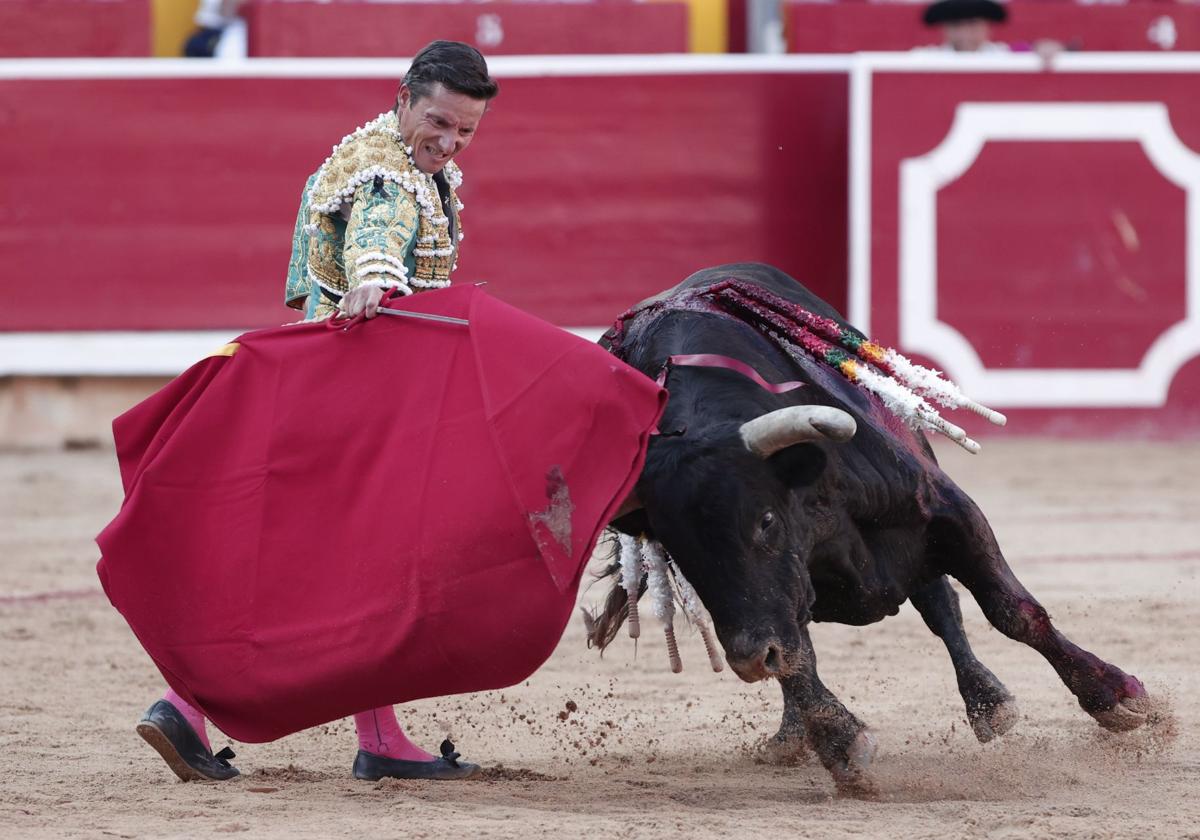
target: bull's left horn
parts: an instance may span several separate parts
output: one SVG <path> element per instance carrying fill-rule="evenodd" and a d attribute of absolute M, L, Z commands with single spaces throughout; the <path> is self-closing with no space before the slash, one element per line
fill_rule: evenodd
<path fill-rule="evenodd" d="M 740 435 L 748 450 L 763 458 L 767 458 L 780 450 L 798 443 L 825 439 L 842 443 L 853 437 L 856 431 L 855 419 L 845 411 L 827 406 L 807 405 L 779 409 L 746 422 L 740 428 Z"/>

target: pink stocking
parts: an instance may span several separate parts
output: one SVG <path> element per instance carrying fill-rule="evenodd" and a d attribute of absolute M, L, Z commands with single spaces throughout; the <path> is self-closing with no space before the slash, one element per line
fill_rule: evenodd
<path fill-rule="evenodd" d="M 393 707 L 388 706 L 354 714 L 354 720 L 360 748 L 366 752 L 385 757 L 414 761 L 429 761 L 435 757 L 414 745 L 405 734 L 398 723 Z"/>
<path fill-rule="evenodd" d="M 173 690 L 169 688 L 165 694 L 163 699 L 170 703 L 180 712 L 195 731 L 206 749 L 212 751 L 206 730 L 206 722 L 204 716 Z"/>

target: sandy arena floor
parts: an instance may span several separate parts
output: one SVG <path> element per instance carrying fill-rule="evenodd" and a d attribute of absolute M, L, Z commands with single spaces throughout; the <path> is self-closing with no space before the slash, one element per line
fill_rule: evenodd
<path fill-rule="evenodd" d="M 1200 445 L 995 442 L 976 458 L 942 446 L 943 462 L 986 510 L 1013 567 L 1073 640 L 1138 676 L 1173 708 L 1176 723 L 1124 736 L 1108 736 L 1085 715 L 1040 656 L 990 630 L 968 595 L 962 603 L 975 650 L 1016 695 L 1023 713 L 1019 726 L 1000 741 L 981 747 L 969 731 L 947 654 L 910 607 L 883 624 L 865 628 L 818 625 L 813 630 L 824 682 L 877 733 L 881 746 L 874 770 L 882 794 L 876 802 L 837 797 L 826 772 L 815 763 L 787 769 L 760 763 L 755 745 L 777 727 L 782 703 L 774 683 L 745 685 L 730 673 L 711 674 L 697 636 L 682 638 L 685 673 L 671 675 L 660 635 L 648 631 L 637 653 L 624 636 L 601 658 L 584 647 L 581 622 L 573 621 L 554 657 L 530 682 L 506 691 L 416 703 L 402 711 L 414 739 L 430 748 L 450 733 L 467 758 L 493 766 L 483 781 L 463 783 L 355 782 L 348 773 L 356 746 L 351 725 L 343 720 L 266 745 L 234 745 L 243 777 L 225 784 L 180 783 L 132 730 L 136 719 L 162 689 L 157 673 L 97 584 L 93 536 L 118 509 L 120 488 L 111 451 L 0 455 L 0 837 L 192 838 L 213 833 L 276 838 L 689 837 L 1200 838 L 1200 488 Z"/>

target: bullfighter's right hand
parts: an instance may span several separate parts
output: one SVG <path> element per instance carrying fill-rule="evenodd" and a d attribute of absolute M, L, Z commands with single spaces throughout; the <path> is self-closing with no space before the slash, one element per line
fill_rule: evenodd
<path fill-rule="evenodd" d="M 368 319 L 376 316 L 379 304 L 386 290 L 378 286 L 360 286 L 351 290 L 343 297 L 339 307 L 345 316 L 353 318 L 363 313 Z"/>

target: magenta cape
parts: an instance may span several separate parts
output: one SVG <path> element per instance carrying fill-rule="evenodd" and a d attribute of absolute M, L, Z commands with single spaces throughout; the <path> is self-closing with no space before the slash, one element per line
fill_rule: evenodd
<path fill-rule="evenodd" d="M 365 709 L 426 697 L 497 688 L 522 681 L 550 656 L 573 610 L 579 581 L 599 533 L 637 480 L 649 435 L 665 403 L 665 391 L 600 348 L 465 285 L 391 302 L 393 308 L 467 318 L 469 327 L 383 315 L 341 331 L 319 322 L 244 334 L 234 355 L 208 357 L 113 423 L 126 499 L 117 517 L 97 538 L 103 555 L 98 570 L 106 592 L 172 687 L 196 705 L 224 732 L 240 741 L 263 742 Z"/>

